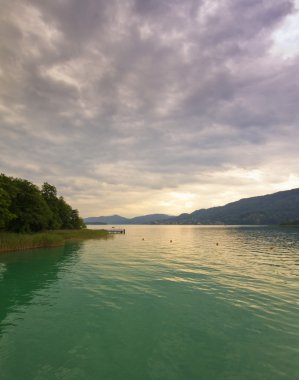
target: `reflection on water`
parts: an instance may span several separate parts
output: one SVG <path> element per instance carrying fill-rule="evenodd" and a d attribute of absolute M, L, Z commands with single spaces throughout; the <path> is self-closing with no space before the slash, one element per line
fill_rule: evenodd
<path fill-rule="evenodd" d="M 156 379 L 251 379 L 298 379 L 299 366 L 299 231 L 295 229 L 244 227 L 152 226 L 126 226 L 126 235 L 118 235 L 110 240 L 93 240 L 68 246 L 64 249 L 41 250 L 0 256 L 0 365 L 4 379 Z"/>
<path fill-rule="evenodd" d="M 25 252 L 10 252 L 5 254 L 1 254 L 0 259 L 0 337 L 1 335 L 3 326 L 6 326 L 3 322 L 8 315 L 22 307 L 29 305 L 36 294 L 41 290 L 49 286 L 57 280 L 61 271 L 68 270 L 69 266 L 75 263 L 80 244 L 78 242 L 57 248 L 29 250 Z"/>

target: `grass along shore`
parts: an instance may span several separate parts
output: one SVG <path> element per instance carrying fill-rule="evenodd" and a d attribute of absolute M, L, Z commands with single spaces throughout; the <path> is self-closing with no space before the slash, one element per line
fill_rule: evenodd
<path fill-rule="evenodd" d="M 50 231 L 28 234 L 16 233 L 4 232 L 0 232 L 0 252 L 4 252 L 22 250 L 37 248 L 45 248 L 50 247 L 63 246 L 67 240 L 79 240 L 90 239 L 107 238 L 109 234 L 107 231 L 103 230 L 79 229 L 81 230 L 58 230 Z"/>

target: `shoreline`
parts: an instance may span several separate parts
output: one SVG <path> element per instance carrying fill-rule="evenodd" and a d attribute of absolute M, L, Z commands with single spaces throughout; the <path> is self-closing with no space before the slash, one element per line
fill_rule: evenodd
<path fill-rule="evenodd" d="M 0 232 L 0 254 L 5 252 L 20 251 L 41 248 L 52 248 L 62 246 L 68 241 L 77 240 L 97 239 L 104 238 L 108 238 L 109 233 L 104 230 L 80 229 L 82 230 L 59 230 L 47 231 L 29 234 L 25 234 L 8 232 Z"/>

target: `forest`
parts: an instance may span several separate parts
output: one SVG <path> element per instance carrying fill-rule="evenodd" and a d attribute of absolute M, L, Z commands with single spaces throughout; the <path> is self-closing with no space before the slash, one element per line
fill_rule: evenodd
<path fill-rule="evenodd" d="M 2 173 L 0 176 L 0 231 L 23 233 L 30 233 L 48 230 L 81 229 L 85 227 L 82 217 L 80 218 L 78 210 L 74 209 L 66 202 L 62 196 L 58 196 L 56 187 L 46 182 L 42 185 L 41 189 L 36 185 L 25 179 L 10 177 Z"/>

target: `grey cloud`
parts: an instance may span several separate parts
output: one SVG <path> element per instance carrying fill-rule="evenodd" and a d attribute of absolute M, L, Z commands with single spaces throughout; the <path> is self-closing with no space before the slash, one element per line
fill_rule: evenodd
<path fill-rule="evenodd" d="M 141 1 L 43 1 L 32 0 L 25 3 L 4 1 L 0 41 L 3 54 L 0 59 L 0 129 L 1 169 L 12 175 L 24 176 L 39 183 L 46 180 L 62 187 L 67 195 L 76 202 L 76 195 L 88 202 L 101 194 L 102 187 L 106 197 L 108 191 L 125 191 L 139 199 L 135 192 L 171 190 L 195 186 L 216 185 L 207 174 L 225 172 L 235 166 L 249 171 L 259 167 L 268 168 L 271 162 L 296 162 L 295 144 L 298 139 L 298 56 L 288 61 L 271 54 L 272 34 L 295 9 L 292 0 L 253 1 L 227 0 L 211 7 L 208 1 L 145 0 Z M 286 169 L 299 176 L 295 164 Z M 69 179 L 68 185 L 63 184 L 63 179 Z M 117 196 L 110 196 L 115 204 Z M 245 179 L 239 178 L 240 187 Z"/>
<path fill-rule="evenodd" d="M 231 0 L 229 1 L 220 3 L 219 8 L 215 13 L 205 19 L 206 28 L 208 29 L 205 35 L 209 40 L 215 44 L 227 43 L 233 40 L 243 42 L 251 42 L 251 39 L 256 37 L 282 20 L 287 15 L 294 10 L 293 2 L 289 0 L 279 1 L 281 0 L 275 0 L 271 2 L 251 0 L 249 1 Z"/>

